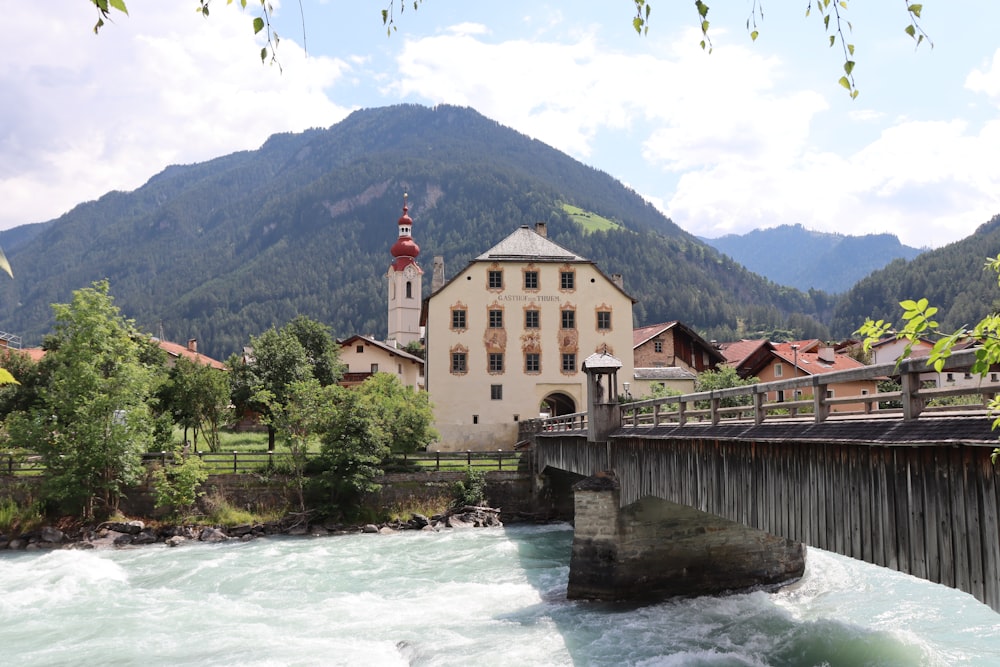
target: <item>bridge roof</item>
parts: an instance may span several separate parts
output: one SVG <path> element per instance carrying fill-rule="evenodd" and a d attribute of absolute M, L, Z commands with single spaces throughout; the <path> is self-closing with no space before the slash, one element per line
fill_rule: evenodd
<path fill-rule="evenodd" d="M 612 437 L 640 437 L 654 439 L 677 439 L 704 438 L 716 440 L 734 440 L 768 442 L 811 442 L 892 446 L 911 446 L 952 444 L 998 446 L 998 433 L 992 430 L 992 418 L 982 413 L 950 416 L 930 416 L 925 413 L 919 420 L 906 421 L 896 418 L 850 419 L 838 420 L 833 418 L 818 424 L 812 421 L 786 419 L 757 425 L 752 423 L 711 425 L 698 423 L 689 423 L 683 426 L 675 424 L 654 427 L 624 428 L 614 433 Z"/>

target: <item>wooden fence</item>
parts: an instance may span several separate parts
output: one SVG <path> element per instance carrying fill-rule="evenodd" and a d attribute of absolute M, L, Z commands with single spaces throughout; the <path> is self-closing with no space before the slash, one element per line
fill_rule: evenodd
<path fill-rule="evenodd" d="M 395 456 L 385 460 L 382 465 L 387 469 L 410 468 L 429 471 L 500 470 L 516 471 L 521 462 L 521 452 L 499 450 L 495 452 L 420 452 Z M 289 452 L 233 452 L 200 452 L 196 454 L 204 463 L 210 474 L 240 474 L 290 471 L 294 470 L 294 460 Z M 40 456 L 0 452 L 0 475 L 16 476 L 36 476 L 45 474 L 45 466 Z M 174 454 L 169 452 L 143 454 L 143 462 L 148 465 L 159 463 L 163 465 L 174 464 Z M 307 459 L 316 458 L 316 454 L 308 454 Z"/>

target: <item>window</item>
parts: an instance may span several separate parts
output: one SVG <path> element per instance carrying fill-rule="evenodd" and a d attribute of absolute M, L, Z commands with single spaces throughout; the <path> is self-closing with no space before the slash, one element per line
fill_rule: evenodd
<path fill-rule="evenodd" d="M 781 363 L 776 363 L 774 367 L 774 376 L 777 377 L 783 377 L 783 367 Z"/>
<path fill-rule="evenodd" d="M 662 353 L 663 351 L 663 342 L 660 340 L 655 340 L 654 343 L 654 352 L 657 353 Z"/>
<path fill-rule="evenodd" d="M 490 394 L 491 400 L 502 400 L 503 396 L 502 385 L 498 384 L 492 384 L 490 387 Z"/>
<path fill-rule="evenodd" d="M 575 311 L 571 310 L 564 310 L 560 312 L 562 317 L 561 323 L 562 321 L 561 327 L 564 329 L 575 329 Z"/>
<path fill-rule="evenodd" d="M 473 424 L 478 424 L 479 420 L 479 416 L 474 414 L 473 417 Z"/>
<path fill-rule="evenodd" d="M 530 271 L 525 271 L 523 275 L 524 277 L 524 289 L 529 290 L 533 290 L 538 289 L 538 271 L 532 270 Z"/>
<path fill-rule="evenodd" d="M 504 369 L 504 353 L 489 353 L 489 362 L 488 369 L 490 373 L 502 373 Z"/>
<path fill-rule="evenodd" d="M 611 330 L 611 313 L 607 311 L 598 311 L 597 314 L 597 330 Z"/>
<path fill-rule="evenodd" d="M 488 273 L 488 285 L 489 289 L 503 289 L 503 278 L 502 271 L 498 270 L 490 270 Z"/>
<path fill-rule="evenodd" d="M 525 373 L 536 373 L 540 372 L 540 354 L 535 352 L 530 352 L 525 354 Z"/>
<path fill-rule="evenodd" d="M 777 391 L 776 400 L 778 402 L 784 402 L 785 399 L 784 390 L 779 390 Z"/>
<path fill-rule="evenodd" d="M 997 382 L 1000 377 L 997 373 L 991 373 L 990 377 L 990 381 L 993 382 Z"/>
<path fill-rule="evenodd" d="M 490 309 L 488 314 L 489 324 L 489 328 L 503 328 L 503 311 L 500 309 Z"/>
<path fill-rule="evenodd" d="M 525 311 L 525 329 L 537 329 L 540 325 L 540 312 L 537 310 L 531 309 Z"/>
<path fill-rule="evenodd" d="M 401 364 L 397 364 L 397 374 L 402 375 L 403 371 L 402 366 Z"/>
<path fill-rule="evenodd" d="M 370 369 L 370 373 L 374 374 L 379 372 L 379 367 L 378 363 L 372 363 Z"/>
<path fill-rule="evenodd" d="M 576 371 L 576 353 L 562 353 L 562 371 L 566 373 L 571 373 Z"/>
<path fill-rule="evenodd" d="M 364 347 L 363 345 L 360 345 L 356 346 L 356 353 L 359 354 L 363 354 L 364 352 Z"/>
<path fill-rule="evenodd" d="M 466 309 L 452 309 L 452 320 L 451 329 L 466 329 Z"/>
<path fill-rule="evenodd" d="M 407 299 L 412 299 L 412 283 L 409 281 L 407 281 L 405 286 L 406 296 Z"/>
<path fill-rule="evenodd" d="M 565 290 L 573 290 L 575 287 L 575 275 L 573 271 L 560 271 L 560 289 Z"/>
<path fill-rule="evenodd" d="M 954 382 L 954 378 L 953 373 L 947 373 L 946 376 L 946 381 L 949 382 Z"/>
<path fill-rule="evenodd" d="M 826 393 L 826 398 L 830 399 L 834 398 L 835 394 L 834 395 L 834 390 L 827 390 Z M 800 393 L 802 392 L 798 392 L 796 393 Z"/>
<path fill-rule="evenodd" d="M 451 372 L 454 373 L 463 374 L 467 372 L 467 360 L 465 352 L 453 352 L 451 356 Z"/>

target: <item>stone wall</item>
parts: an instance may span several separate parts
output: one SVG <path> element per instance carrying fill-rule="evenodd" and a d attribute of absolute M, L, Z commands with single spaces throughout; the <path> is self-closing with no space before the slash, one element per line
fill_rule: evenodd
<path fill-rule="evenodd" d="M 232 506 L 255 512 L 298 506 L 297 492 L 293 479 L 276 476 L 266 479 L 247 474 L 211 475 L 201 489 L 206 493 L 201 500 L 203 504 L 214 499 L 223 499 Z M 408 507 L 450 500 L 454 483 L 466 478 L 466 472 L 437 472 L 390 473 L 377 480 L 384 487 L 368 499 L 366 504 L 374 510 L 397 507 Z M 492 507 L 501 508 L 501 521 L 508 522 L 537 513 L 532 493 L 532 482 L 530 474 L 512 471 L 488 471 L 486 475 L 488 504 Z M 155 509 L 155 500 L 151 486 L 146 484 L 131 489 L 123 496 L 120 508 L 126 516 L 158 518 L 161 513 Z M 23 504 L 31 503 L 36 496 L 42 478 L 0 476 L 0 498 L 11 497 Z"/>

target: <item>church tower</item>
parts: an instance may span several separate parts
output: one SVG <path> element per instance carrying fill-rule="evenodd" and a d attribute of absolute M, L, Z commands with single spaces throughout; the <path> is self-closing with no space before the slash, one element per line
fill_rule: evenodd
<path fill-rule="evenodd" d="M 409 217 L 406 195 L 404 194 L 403 216 L 398 219 L 398 238 L 391 248 L 392 262 L 387 272 L 388 292 L 388 341 L 395 340 L 398 346 L 402 347 L 421 338 L 419 322 L 422 301 L 421 294 L 421 280 L 423 272 L 416 260 L 420 252 L 411 235 L 413 220 Z"/>

